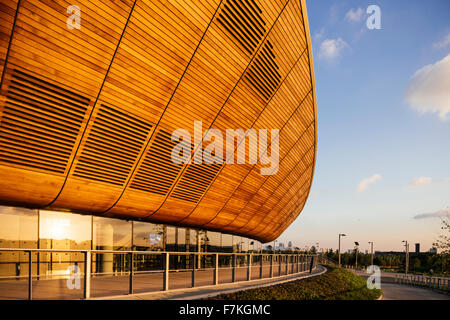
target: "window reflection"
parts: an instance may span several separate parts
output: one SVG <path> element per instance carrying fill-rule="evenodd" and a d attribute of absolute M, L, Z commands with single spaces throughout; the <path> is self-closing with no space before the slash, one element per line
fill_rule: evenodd
<path fill-rule="evenodd" d="M 233 236 L 229 234 L 222 234 L 222 248 L 223 252 L 227 252 L 229 253 L 233 252 Z"/>
<path fill-rule="evenodd" d="M 217 232 L 207 231 L 207 246 L 208 244 L 207 251 L 210 252 L 220 252 L 221 250 L 221 233 Z"/>
<path fill-rule="evenodd" d="M 132 232 L 132 225 L 131 221 L 99 217 L 93 217 L 93 233 L 94 237 L 93 241 L 94 249 L 99 250 L 131 250 Z M 125 272 L 129 267 L 129 254 L 111 253 L 97 253 L 93 255 L 93 268 L 97 274 L 102 275 L 115 274 Z"/>
<path fill-rule="evenodd" d="M 0 206 L 0 248 L 37 248 L 38 242 L 38 214 L 37 210 L 29 210 L 29 209 Z M 28 275 L 28 254 L 24 252 L 0 252 L 0 276 L 14 276 L 19 277 Z M 33 273 L 36 273 L 36 264 L 33 267 Z M 35 255 L 32 259 L 36 262 Z"/>
<path fill-rule="evenodd" d="M 39 214 L 39 247 L 42 249 L 79 249 L 86 250 L 91 248 L 91 217 L 77 214 L 41 210 Z M 69 274 L 69 266 L 82 264 L 84 261 L 84 254 L 80 252 L 56 252 L 54 253 L 39 253 L 39 274 L 43 276 L 64 275 Z"/>
<path fill-rule="evenodd" d="M 149 251 L 147 250 L 156 251 L 163 251 L 164 226 L 145 222 L 141 222 L 133 221 L 133 242 L 134 250 L 143 251 Z"/>

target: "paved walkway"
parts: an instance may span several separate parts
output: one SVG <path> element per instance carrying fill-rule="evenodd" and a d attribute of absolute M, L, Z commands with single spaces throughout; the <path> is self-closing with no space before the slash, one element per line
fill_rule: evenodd
<path fill-rule="evenodd" d="M 261 279 L 249 281 L 242 281 L 233 283 L 223 284 L 216 286 L 208 286 L 173 290 L 166 292 L 156 292 L 126 295 L 112 296 L 108 297 L 96 298 L 92 299 L 103 300 L 189 300 L 200 299 L 215 296 L 224 293 L 228 293 L 260 287 L 265 287 L 301 279 L 305 279 L 311 277 L 320 275 L 326 272 L 326 268 L 322 266 L 318 266 L 311 274 L 308 272 L 304 272 L 296 274 L 284 275 L 278 278 Z"/>
<path fill-rule="evenodd" d="M 448 295 L 437 292 L 431 289 L 423 288 L 419 288 L 408 285 L 395 283 L 395 273 L 381 272 L 381 288 L 383 291 L 383 296 L 381 300 L 450 300 L 450 296 Z M 369 274 L 361 271 L 354 272 L 367 280 Z"/>

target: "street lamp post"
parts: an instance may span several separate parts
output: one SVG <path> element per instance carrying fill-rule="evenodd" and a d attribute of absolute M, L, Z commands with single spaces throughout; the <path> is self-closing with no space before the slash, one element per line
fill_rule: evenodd
<path fill-rule="evenodd" d="M 355 242 L 355 258 L 356 256 L 355 265 L 355 271 L 358 267 L 358 251 L 359 243 L 357 242 Z"/>
<path fill-rule="evenodd" d="M 338 251 L 338 266 L 341 267 L 341 236 L 346 236 L 346 234 L 341 234 L 340 232 L 339 236 Z"/>
<path fill-rule="evenodd" d="M 405 271 L 406 275 L 408 273 L 409 263 L 409 245 L 407 240 L 405 240 L 401 241 L 405 243 L 405 252 L 406 258 L 405 267 Z"/>
<path fill-rule="evenodd" d="M 373 246 L 373 242 L 369 242 L 367 243 L 371 244 L 371 265 L 375 264 L 374 263 L 374 259 Z"/>

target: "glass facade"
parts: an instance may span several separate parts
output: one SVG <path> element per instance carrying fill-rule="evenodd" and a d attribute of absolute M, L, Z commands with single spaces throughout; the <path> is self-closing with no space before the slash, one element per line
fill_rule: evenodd
<path fill-rule="evenodd" d="M 15 248 L 75 250 L 163 251 L 178 252 L 257 252 L 262 249 L 260 242 L 242 237 L 218 232 L 191 229 L 143 222 L 76 214 L 72 213 L 41 210 L 34 210 L 12 207 L 0 206 L 0 248 Z M 84 254 L 80 252 L 42 252 L 33 256 L 33 271 L 41 277 L 66 275 L 69 266 L 77 265 L 84 270 Z M 98 274 L 107 274 L 125 272 L 129 270 L 129 255 L 121 253 L 94 253 L 92 260 L 92 271 Z M 0 250 L 0 276 L 9 276 L 18 277 L 28 274 L 28 255 L 24 252 L 8 252 Z M 138 270 L 161 264 L 160 258 L 153 255 L 142 255 L 139 262 L 136 266 Z M 179 254 L 174 263 L 187 268 L 192 264 L 188 256 Z M 206 259 L 196 262 L 200 265 L 212 263 Z"/>

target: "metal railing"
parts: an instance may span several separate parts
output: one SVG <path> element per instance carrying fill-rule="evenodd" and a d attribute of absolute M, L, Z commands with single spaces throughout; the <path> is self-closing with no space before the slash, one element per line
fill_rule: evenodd
<path fill-rule="evenodd" d="M 320 261 L 317 255 L 289 253 L 285 254 L 239 253 L 186 252 L 131 251 L 117 250 L 88 250 L 54 249 L 34 249 L 0 248 L 0 252 L 23 252 L 27 254 L 28 274 L 24 276 L 18 275 L 14 276 L 0 277 L 0 279 L 27 279 L 27 299 L 33 299 L 33 282 L 49 276 L 39 274 L 39 271 L 33 272 L 33 266 L 41 264 L 48 264 L 48 262 L 33 261 L 33 254 L 50 253 L 82 253 L 84 257 L 82 261 L 77 261 L 76 265 L 83 264 L 83 271 L 77 274 L 83 280 L 82 298 L 87 299 L 91 297 L 91 281 L 99 276 L 118 275 L 128 277 L 128 294 L 134 294 L 135 276 L 142 274 L 151 274 L 158 273 L 162 275 L 162 291 L 169 291 L 170 275 L 179 272 L 191 272 L 190 287 L 197 287 L 196 282 L 198 274 L 203 271 L 208 271 L 212 274 L 211 285 L 219 285 L 219 271 L 231 271 L 231 282 L 248 281 L 266 278 L 275 278 L 303 272 L 312 272 Z M 124 268 L 118 272 L 92 272 L 93 263 L 99 263 L 91 258 L 95 255 L 107 254 L 118 254 L 127 256 Z M 158 256 L 161 263 L 161 268 L 143 271 L 136 271 L 136 264 L 141 263 L 136 257 L 144 255 Z M 172 257 L 184 257 L 183 268 L 171 268 Z M 239 280 L 237 271 L 246 270 L 244 280 Z M 70 279 L 70 274 L 59 276 L 59 279 Z M 268 268 L 268 276 L 264 277 L 263 269 Z M 255 278 L 253 275 L 253 269 L 257 270 Z M 218 264 L 221 259 L 225 261 L 222 265 Z M 70 261 L 63 261 L 62 263 L 70 264 Z M 59 262 L 51 262 L 56 264 Z"/>
<path fill-rule="evenodd" d="M 449 282 L 450 282 L 450 278 L 438 277 L 426 276 L 422 275 L 404 274 L 396 274 L 394 281 L 399 284 L 405 284 L 414 286 L 432 288 L 441 290 L 450 291 L 450 287 Z"/>

